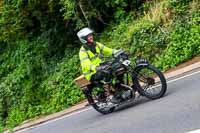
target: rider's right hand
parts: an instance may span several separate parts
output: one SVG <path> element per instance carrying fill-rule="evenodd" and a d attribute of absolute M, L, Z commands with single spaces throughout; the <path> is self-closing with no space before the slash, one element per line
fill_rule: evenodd
<path fill-rule="evenodd" d="M 114 55 L 115 58 L 118 58 L 123 52 L 124 51 L 120 49 L 116 51 L 115 51 L 113 55 Z"/>
<path fill-rule="evenodd" d="M 117 50 L 114 54 L 115 59 L 116 58 L 120 57 L 124 59 L 129 59 L 130 55 L 130 54 L 120 49 L 121 50 Z"/>

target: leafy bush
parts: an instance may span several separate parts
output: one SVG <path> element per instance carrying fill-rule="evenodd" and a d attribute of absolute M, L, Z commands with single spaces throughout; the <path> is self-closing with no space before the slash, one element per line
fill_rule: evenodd
<path fill-rule="evenodd" d="M 166 24 L 161 21 L 156 21 L 159 19 L 161 20 L 164 15 L 165 10 L 161 10 L 164 14 L 158 17 L 160 18 L 154 19 L 148 19 L 150 18 L 145 15 L 153 13 L 150 11 L 149 13 L 145 14 L 140 18 L 135 20 L 131 19 L 125 20 L 121 20 L 120 24 L 113 27 L 107 31 L 102 35 L 102 42 L 103 42 L 107 43 L 110 47 L 114 47 L 118 49 L 122 48 L 123 49 L 129 52 L 133 55 L 134 55 L 134 59 L 142 57 L 146 58 L 152 62 L 156 59 L 155 57 L 161 53 L 167 46 L 169 40 L 168 38 L 170 30 L 170 28 L 165 26 L 165 25 Z M 165 3 L 161 3 L 159 7 L 159 8 L 163 9 L 167 8 Z M 153 3 L 156 5 L 158 4 Z"/>
<path fill-rule="evenodd" d="M 133 56 L 132 61 L 139 57 L 145 57 L 163 70 L 173 67 L 178 64 L 200 54 L 199 34 L 200 32 L 199 21 L 199 2 L 190 0 L 183 1 L 177 0 L 170 0 L 157 2 L 153 1 L 148 2 L 135 0 L 134 1 L 112 0 L 109 1 L 105 0 L 94 1 L 82 0 L 79 2 L 72 0 L 52 0 L 42 1 L 30 0 L 26 1 L 22 0 L 16 1 L 17 0 L 0 1 L 0 72 L 0 129 L 6 126 L 13 127 L 27 119 L 56 112 L 71 106 L 84 99 L 84 96 L 80 90 L 72 81 L 81 73 L 78 55 L 78 51 L 80 47 L 75 32 L 80 28 L 87 25 L 91 25 L 95 30 L 100 31 L 107 27 L 100 37 L 100 42 L 110 47 L 118 49 L 121 48 L 130 52 Z M 90 8 L 92 4 L 93 8 Z"/>
<path fill-rule="evenodd" d="M 174 1 L 170 0 L 159 3 L 152 6 L 150 10 L 145 13 L 143 18 L 138 19 L 132 22 L 124 20 L 121 21 L 120 25 L 115 26 L 111 29 L 104 33 L 102 37 L 102 41 L 108 44 L 109 46 L 117 48 L 121 48 L 132 53 L 134 59 L 140 57 L 147 58 L 151 62 L 162 69 L 162 70 L 166 70 L 170 68 L 199 54 L 199 24 L 199 3 L 194 1 L 189 0 L 182 3 L 178 1 L 174 0 Z M 160 16 L 156 14 L 158 10 L 160 15 Z"/>
<path fill-rule="evenodd" d="M 198 10 L 195 12 L 194 12 L 192 16 L 186 21 L 184 21 L 185 23 L 178 21 L 176 22 L 174 26 L 174 30 L 172 32 L 169 37 L 170 42 L 167 48 L 159 58 L 159 60 L 156 64 L 161 68 L 165 70 L 166 70 L 169 68 L 174 67 L 178 64 L 189 59 L 190 59 L 195 56 L 200 54 L 200 42 L 199 38 L 200 34 L 200 28 L 199 24 L 200 20 L 200 11 Z"/>

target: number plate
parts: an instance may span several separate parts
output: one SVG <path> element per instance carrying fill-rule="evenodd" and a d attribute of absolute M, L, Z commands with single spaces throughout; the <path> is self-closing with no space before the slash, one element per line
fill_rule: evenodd
<path fill-rule="evenodd" d="M 125 62 L 124 60 L 122 64 L 126 66 L 128 66 L 131 62 L 129 60 L 125 60 Z"/>

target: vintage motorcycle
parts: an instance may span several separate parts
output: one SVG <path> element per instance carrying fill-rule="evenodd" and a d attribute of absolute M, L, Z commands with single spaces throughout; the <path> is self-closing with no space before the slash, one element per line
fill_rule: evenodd
<path fill-rule="evenodd" d="M 110 66 L 104 71 L 110 74 L 110 81 L 108 82 L 104 82 L 104 80 L 91 82 L 87 83 L 81 87 L 81 88 L 87 99 L 89 103 L 94 109 L 103 114 L 107 114 L 112 112 L 114 111 L 116 107 L 120 106 L 120 105 L 129 101 L 133 101 L 135 99 L 136 93 L 142 96 L 144 96 L 150 99 L 157 99 L 162 97 L 165 93 L 167 89 L 167 85 L 166 80 L 164 76 L 160 70 L 154 66 L 150 64 L 147 60 L 143 59 L 138 59 L 134 65 L 131 63 L 130 59 L 130 55 L 127 54 L 122 51 L 119 51 L 117 55 L 113 58 L 108 61 L 106 61 L 101 65 L 105 65 Z M 117 102 L 112 101 L 113 97 L 117 97 Z"/>

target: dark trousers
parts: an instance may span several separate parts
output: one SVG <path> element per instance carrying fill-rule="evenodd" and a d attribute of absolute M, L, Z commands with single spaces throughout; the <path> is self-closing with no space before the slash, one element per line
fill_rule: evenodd
<path fill-rule="evenodd" d="M 109 71 L 98 71 L 92 76 L 91 81 L 98 81 L 102 80 L 106 82 L 110 82 L 111 78 L 111 75 Z"/>

